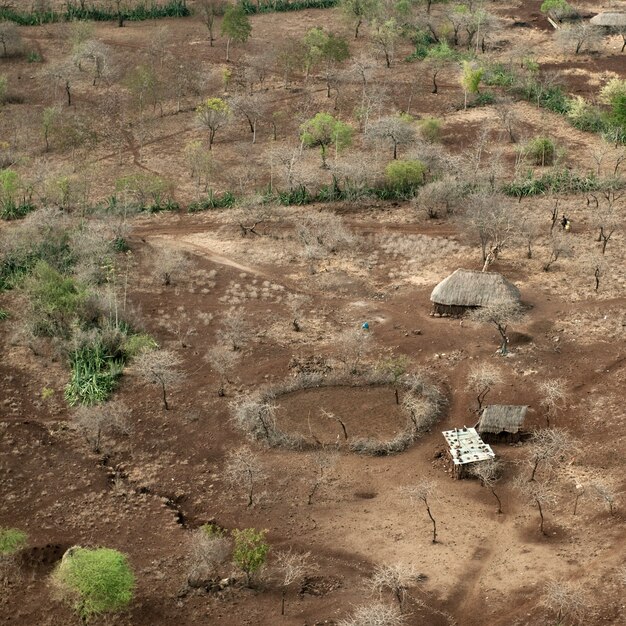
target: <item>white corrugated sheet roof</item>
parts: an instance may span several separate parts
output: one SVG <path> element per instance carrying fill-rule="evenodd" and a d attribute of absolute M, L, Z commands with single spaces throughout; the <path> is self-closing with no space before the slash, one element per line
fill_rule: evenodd
<path fill-rule="evenodd" d="M 442 433 L 450 448 L 450 452 L 454 465 L 462 465 L 487 460 L 495 457 L 495 454 L 489 445 L 484 443 L 477 432 L 475 428 L 464 427 L 464 428 L 449 430 Z"/>

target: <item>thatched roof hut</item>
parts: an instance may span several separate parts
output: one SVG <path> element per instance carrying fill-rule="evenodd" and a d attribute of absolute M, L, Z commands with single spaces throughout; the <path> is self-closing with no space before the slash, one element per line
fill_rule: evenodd
<path fill-rule="evenodd" d="M 492 442 L 500 440 L 513 441 L 519 440 L 524 421 L 528 408 L 526 405 L 488 405 L 483 410 L 478 425 L 478 432 L 485 441 L 491 440 Z"/>
<path fill-rule="evenodd" d="M 442 281 L 433 289 L 430 299 L 433 303 L 434 313 L 446 315 L 461 314 L 465 309 L 485 306 L 497 302 L 520 302 L 520 291 L 500 274 L 495 272 L 484 272 L 472 270 L 458 269 Z"/>
<path fill-rule="evenodd" d="M 597 26 L 606 27 L 626 27 L 626 13 L 620 12 L 603 12 L 591 18 L 590 23 Z"/>

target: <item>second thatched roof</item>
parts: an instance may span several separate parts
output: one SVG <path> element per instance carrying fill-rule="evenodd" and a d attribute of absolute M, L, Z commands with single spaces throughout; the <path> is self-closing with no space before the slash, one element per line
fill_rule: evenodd
<path fill-rule="evenodd" d="M 472 270 L 458 269 L 437 285 L 432 292 L 430 300 L 436 304 L 449 306 L 472 307 L 486 306 L 495 302 L 520 302 L 520 291 L 500 274 L 495 272 L 483 272 Z"/>
<path fill-rule="evenodd" d="M 478 428 L 479 433 L 498 433 L 505 432 L 514 434 L 520 431 L 526 415 L 528 407 L 524 405 L 520 406 L 514 405 L 490 405 L 485 407 L 481 415 Z"/>
<path fill-rule="evenodd" d="M 601 13 L 591 18 L 590 23 L 597 26 L 610 27 L 626 27 L 626 13 L 618 12 L 604 12 L 606 13 Z"/>

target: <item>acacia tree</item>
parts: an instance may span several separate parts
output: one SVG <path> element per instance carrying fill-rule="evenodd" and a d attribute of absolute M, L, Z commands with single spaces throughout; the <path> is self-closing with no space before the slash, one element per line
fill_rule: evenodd
<path fill-rule="evenodd" d="M 522 476 L 518 476 L 513 485 L 525 499 L 536 507 L 540 518 L 540 524 L 539 529 L 542 535 L 547 535 L 544 528 L 545 516 L 545 510 L 546 506 L 556 504 L 556 495 L 551 484 L 547 483 L 541 483 L 537 481 L 527 481 Z"/>
<path fill-rule="evenodd" d="M 480 414 L 483 408 L 483 403 L 486 397 L 493 387 L 504 382 L 499 369 L 493 365 L 486 363 L 482 363 L 472 367 L 468 374 L 467 383 L 467 388 L 476 395 L 477 405 L 476 413 Z"/>
<path fill-rule="evenodd" d="M 173 248 L 163 247 L 159 247 L 152 257 L 152 274 L 157 279 L 165 286 L 170 286 L 175 277 L 185 274 L 191 265 L 188 257 L 182 252 Z"/>
<path fill-rule="evenodd" d="M 206 359 L 209 363 L 214 371 L 218 373 L 220 382 L 219 381 L 218 397 L 223 397 L 227 394 L 225 390 L 226 384 L 232 383 L 229 379 L 229 372 L 231 372 L 241 359 L 241 353 L 233 350 L 222 344 L 218 344 L 210 349 L 206 355 Z"/>
<path fill-rule="evenodd" d="M 377 565 L 368 584 L 373 591 L 381 595 L 386 590 L 390 591 L 393 595 L 398 604 L 400 614 L 404 613 L 405 602 L 408 590 L 415 581 L 419 580 L 420 576 L 417 571 L 413 566 L 401 563 L 396 563 L 391 565 Z"/>
<path fill-rule="evenodd" d="M 263 480 L 266 476 L 259 456 L 247 445 L 242 446 L 229 452 L 226 459 L 225 472 L 225 478 L 228 483 L 235 488 L 242 489 L 246 495 L 248 508 L 254 504 L 254 491 L 256 484 Z"/>
<path fill-rule="evenodd" d="M 556 467 L 575 455 L 578 449 L 578 445 L 576 441 L 567 431 L 557 428 L 549 428 L 545 429 L 533 431 L 531 444 L 527 447 L 528 454 L 527 461 L 532 469 L 528 482 L 534 482 L 537 471 L 540 465 L 550 468 Z"/>
<path fill-rule="evenodd" d="M 252 30 L 252 26 L 243 6 L 240 3 L 228 5 L 225 10 L 221 26 L 221 33 L 227 37 L 226 57 L 226 61 L 229 62 L 230 45 L 232 41 L 239 43 L 245 43 L 248 39 Z"/>
<path fill-rule="evenodd" d="M 448 66 L 458 58 L 458 54 L 449 46 L 447 42 L 443 41 L 434 46 L 430 47 L 424 60 L 424 62 L 429 69 L 433 85 L 431 93 L 438 94 L 438 89 L 437 76 Z"/>
<path fill-rule="evenodd" d="M 553 422 L 558 412 L 563 406 L 566 395 L 565 381 L 561 379 L 545 379 L 538 384 L 541 397 L 540 403 L 545 412 L 546 422 L 547 427 L 550 428 L 551 422 Z"/>
<path fill-rule="evenodd" d="M 423 480 L 416 485 L 404 487 L 402 490 L 412 502 L 422 502 L 424 505 L 433 527 L 432 538 L 432 543 L 437 543 L 437 530 L 436 521 L 432 514 L 430 507 L 429 501 L 435 490 L 436 486 L 433 481 Z"/>
<path fill-rule="evenodd" d="M 216 132 L 228 123 L 232 114 L 230 106 L 222 98 L 209 98 L 196 108 L 196 117 L 200 125 L 209 131 L 209 148 L 211 151 L 214 141 Z"/>
<path fill-rule="evenodd" d="M 498 505 L 497 513 L 502 515 L 502 504 L 500 498 L 495 490 L 495 486 L 500 478 L 502 465 L 500 461 L 492 458 L 492 459 L 471 464 L 470 469 L 472 475 L 479 479 L 482 486 L 488 488 L 496 500 Z"/>
<path fill-rule="evenodd" d="M 394 57 L 395 45 L 400 33 L 400 28 L 395 18 L 384 20 L 375 20 L 372 25 L 372 41 L 375 47 L 383 54 L 387 68 L 390 68 Z"/>
<path fill-rule="evenodd" d="M 339 4 L 340 9 L 344 14 L 354 25 L 355 40 L 358 38 L 360 26 L 366 21 L 372 20 L 378 12 L 380 5 L 380 0 L 341 0 Z"/>
<path fill-rule="evenodd" d="M 182 381 L 183 377 L 182 372 L 177 368 L 181 363 L 181 359 L 173 351 L 165 349 L 157 350 L 145 350 L 136 358 L 135 363 L 136 369 L 140 376 L 147 382 L 161 386 L 163 406 L 165 410 L 169 410 L 169 406 L 167 398 L 167 390 Z"/>
<path fill-rule="evenodd" d="M 467 110 L 468 94 L 479 94 L 480 83 L 483 77 L 484 69 L 480 67 L 476 67 L 469 61 L 463 61 L 462 66 L 462 71 L 460 79 L 461 85 L 463 87 L 464 95 L 464 108 Z"/>
<path fill-rule="evenodd" d="M 130 411 L 128 407 L 121 401 L 112 401 L 103 404 L 99 404 L 92 406 L 80 406 L 74 415 L 75 422 L 82 431 L 93 452 L 99 453 L 101 450 L 101 438 L 103 433 L 113 433 L 128 434 L 131 430 L 127 419 Z"/>
<path fill-rule="evenodd" d="M 223 530 L 211 523 L 202 526 L 194 531 L 189 542 L 189 564 L 188 583 L 192 586 L 202 585 L 212 578 L 219 576 L 220 566 L 224 564 L 230 555 L 231 551 L 231 542 Z"/>
<path fill-rule="evenodd" d="M 373 123 L 370 129 L 369 134 L 372 138 L 389 144 L 392 148 L 393 160 L 397 159 L 398 146 L 404 146 L 409 145 L 415 141 L 415 125 L 410 115 L 403 114 L 384 117 Z"/>
<path fill-rule="evenodd" d="M 501 339 L 498 354 L 504 356 L 508 353 L 509 337 L 509 325 L 520 320 L 523 316 L 523 311 L 520 304 L 513 300 L 497 300 L 484 306 L 479 307 L 471 312 L 469 316 L 471 320 L 483 324 L 490 324 L 496 327 Z"/>
<path fill-rule="evenodd" d="M 326 160 L 328 147 L 334 146 L 337 153 L 351 144 L 353 131 L 351 126 L 335 118 L 329 114 L 320 112 L 300 126 L 300 138 L 304 146 L 311 148 L 319 147 L 321 151 L 322 164 L 322 168 L 327 168 L 327 164 Z"/>
<path fill-rule="evenodd" d="M 285 602 L 287 589 L 295 583 L 301 582 L 309 572 L 315 571 L 317 568 L 316 564 L 310 562 L 311 552 L 297 553 L 290 549 L 285 551 L 280 551 L 276 553 L 276 567 L 281 587 L 281 615 L 285 615 Z"/>

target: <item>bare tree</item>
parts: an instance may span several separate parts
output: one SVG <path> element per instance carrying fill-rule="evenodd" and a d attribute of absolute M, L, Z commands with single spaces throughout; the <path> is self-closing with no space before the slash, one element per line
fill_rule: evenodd
<path fill-rule="evenodd" d="M 259 394 L 250 394 L 236 400 L 231 405 L 233 413 L 233 420 L 237 426 L 251 437 L 255 439 L 263 440 L 267 445 L 272 445 L 276 440 L 278 433 L 277 433 L 275 416 L 276 412 L 276 406 L 262 399 Z"/>
<path fill-rule="evenodd" d="M 405 622 L 404 617 L 394 605 L 390 605 L 380 602 L 375 602 L 370 604 L 357 607 L 354 611 L 351 617 L 341 620 L 337 624 L 337 626 L 402 626 Z"/>
<path fill-rule="evenodd" d="M 267 114 L 266 107 L 267 100 L 263 94 L 259 93 L 251 95 L 245 94 L 238 95 L 230 99 L 230 104 L 234 112 L 242 116 L 248 124 L 252 138 L 252 143 L 256 143 L 257 124 Z"/>
<path fill-rule="evenodd" d="M 486 397 L 493 387 L 502 383 L 503 379 L 499 369 L 488 363 L 481 363 L 473 366 L 468 373 L 467 388 L 476 395 L 477 405 L 476 413 L 480 414 L 483 408 L 483 403 Z"/>
<path fill-rule="evenodd" d="M 502 514 L 502 504 L 500 498 L 495 490 L 495 485 L 500 480 L 502 465 L 500 461 L 496 459 L 491 459 L 471 464 L 470 469 L 472 475 L 479 479 L 483 487 L 487 487 L 495 498 L 498 504 L 497 514 Z"/>
<path fill-rule="evenodd" d="M 516 127 L 518 123 L 518 119 L 514 110 L 512 101 L 508 100 L 503 100 L 496 104 L 495 110 L 498 120 L 506 134 L 510 143 L 516 143 L 517 141 Z"/>
<path fill-rule="evenodd" d="M 491 324 L 496 327 L 501 339 L 500 346 L 498 353 L 503 356 L 507 354 L 509 342 L 508 329 L 511 323 L 519 321 L 523 316 L 523 310 L 518 302 L 511 300 L 500 300 L 478 308 L 471 312 L 469 316 L 472 321 L 484 324 Z"/>
<path fill-rule="evenodd" d="M 214 34 L 215 22 L 216 18 L 223 15 L 227 3 L 223 0 L 198 0 L 197 5 L 199 14 L 203 23 L 207 27 L 210 46 L 212 47 L 215 39 Z"/>
<path fill-rule="evenodd" d="M 377 565 L 368 584 L 373 591 L 381 595 L 386 591 L 390 591 L 393 595 L 398 604 L 398 608 L 401 614 L 403 614 L 408 590 L 413 584 L 421 579 L 420 575 L 414 567 L 410 565 L 400 563 L 396 563 L 391 565 Z"/>
<path fill-rule="evenodd" d="M 22 38 L 15 23 L 8 21 L 0 21 L 0 46 L 2 46 L 2 56 L 7 57 L 17 55 L 22 52 Z"/>
<path fill-rule="evenodd" d="M 538 216 L 533 213 L 526 215 L 519 225 L 519 232 L 521 241 L 526 245 L 526 259 L 533 259 L 533 246 L 535 242 L 540 235 L 543 229 L 544 223 Z"/>
<path fill-rule="evenodd" d="M 85 62 L 91 65 L 92 79 L 92 85 L 96 86 L 102 79 L 107 77 L 111 71 L 111 50 L 106 44 L 94 39 L 90 39 L 81 44 L 74 53 L 74 62 L 83 72 Z"/>
<path fill-rule="evenodd" d="M 545 594 L 542 600 L 542 604 L 549 610 L 556 614 L 557 624 L 562 625 L 567 623 L 574 624 L 579 624 L 583 622 L 585 617 L 588 601 L 582 588 L 563 581 L 549 580 L 545 586 Z"/>
<path fill-rule="evenodd" d="M 453 214 L 458 207 L 463 196 L 463 184 L 455 177 L 445 175 L 438 179 L 427 183 L 419 189 L 419 193 L 417 197 L 414 201 L 418 208 L 424 210 L 429 218 L 434 219 L 438 219 L 442 211 L 447 215 Z"/>
<path fill-rule="evenodd" d="M 548 259 L 542 266 L 543 271 L 548 272 L 553 264 L 561 258 L 570 256 L 572 252 L 572 247 L 567 233 L 562 231 L 553 231 L 550 236 L 549 247 L 550 255 Z"/>
<path fill-rule="evenodd" d="M 338 360 L 343 363 L 347 370 L 351 374 L 357 374 L 360 366 L 363 359 L 371 348 L 370 341 L 370 336 L 368 332 L 361 329 L 348 329 L 340 334 L 336 339 L 334 343 L 337 353 Z"/>
<path fill-rule="evenodd" d="M 375 140 L 389 144 L 392 147 L 393 159 L 397 159 L 398 147 L 412 144 L 415 140 L 416 135 L 414 122 L 410 116 L 401 114 L 384 117 L 373 123 L 369 129 L 368 136 Z"/>
<path fill-rule="evenodd" d="M 328 211 L 316 213 L 308 213 L 300 217 L 295 225 L 296 235 L 303 247 L 303 255 L 307 258 L 325 258 L 330 253 L 335 253 L 352 247 L 355 242 L 354 236 L 346 227 L 341 217 Z"/>
<path fill-rule="evenodd" d="M 212 525 L 208 524 L 196 529 L 192 534 L 189 541 L 189 565 L 188 582 L 192 587 L 201 586 L 220 576 L 219 567 L 228 561 L 231 551 L 231 542 L 224 532 L 220 532 Z"/>
<path fill-rule="evenodd" d="M 590 485 L 595 496 L 607 506 L 610 513 L 612 516 L 616 512 L 617 502 L 617 492 L 613 485 L 606 479 L 599 479 L 594 481 Z"/>
<path fill-rule="evenodd" d="M 591 52 L 596 50 L 602 39 L 602 34 L 601 29 L 585 20 L 581 20 L 570 26 L 560 28 L 557 32 L 557 37 L 560 43 L 565 49 L 569 50 L 573 49 L 576 55 L 586 50 Z"/>
<path fill-rule="evenodd" d="M 431 521 L 433 528 L 432 543 L 437 543 L 437 530 L 436 521 L 432 514 L 429 503 L 429 501 L 435 490 L 436 486 L 434 481 L 424 480 L 413 486 L 407 486 L 401 489 L 412 502 L 422 502 Z"/>
<path fill-rule="evenodd" d="M 554 420 L 559 410 L 563 407 L 566 395 L 565 381 L 562 379 L 544 379 L 538 385 L 541 398 L 540 403 L 545 412 L 546 422 L 547 427 L 550 428 L 551 424 Z"/>
<path fill-rule="evenodd" d="M 621 190 L 609 189 L 599 194 L 589 194 L 587 201 L 587 206 L 591 207 L 593 211 L 593 220 L 599 231 L 597 241 L 602 243 L 601 251 L 604 256 L 608 243 L 620 223 L 619 210 L 618 211 L 619 201 L 626 197 L 626 192 Z"/>
<path fill-rule="evenodd" d="M 541 483 L 533 480 L 532 482 L 528 481 L 519 475 L 514 482 L 514 486 L 527 501 L 537 507 L 540 518 L 540 531 L 543 535 L 547 534 L 544 528 L 544 523 L 545 519 L 544 515 L 546 506 L 556 504 L 556 496 L 552 485 L 548 483 Z"/>
<path fill-rule="evenodd" d="M 218 373 L 220 382 L 219 381 L 218 397 L 224 397 L 226 394 L 225 390 L 226 384 L 231 384 L 229 377 L 229 372 L 231 372 L 241 359 L 241 353 L 230 349 L 222 344 L 214 345 L 207 353 L 206 358 L 214 371 Z"/>
<path fill-rule="evenodd" d="M 243 445 L 238 448 L 230 451 L 226 457 L 225 474 L 225 479 L 229 484 L 235 488 L 243 490 L 246 496 L 248 508 L 254 504 L 254 490 L 256 485 L 266 477 L 260 457 L 248 445 Z"/>
<path fill-rule="evenodd" d="M 112 401 L 107 403 L 91 406 L 82 406 L 76 410 L 73 417 L 76 424 L 83 433 L 93 452 L 99 453 L 101 450 L 101 443 L 102 435 L 106 433 L 116 434 L 117 433 L 127 435 L 130 431 L 130 426 L 128 420 L 130 409 L 121 401 Z"/>
<path fill-rule="evenodd" d="M 165 410 L 169 410 L 169 405 L 167 399 L 167 390 L 182 381 L 183 377 L 182 373 L 178 368 L 181 363 L 181 359 L 173 351 L 165 349 L 157 350 L 144 350 L 135 360 L 135 368 L 139 375 L 146 381 L 150 383 L 159 385 L 161 388 L 163 405 Z"/>
<path fill-rule="evenodd" d="M 307 574 L 317 569 L 317 564 L 310 562 L 311 552 L 301 553 L 296 553 L 290 549 L 285 551 L 280 551 L 276 553 L 276 568 L 281 588 L 281 615 L 285 615 L 285 602 L 287 589 L 295 583 L 301 582 Z"/>
<path fill-rule="evenodd" d="M 218 337 L 220 341 L 231 346 L 233 351 L 240 351 L 247 341 L 250 335 L 250 326 L 245 318 L 245 310 L 241 307 L 236 308 L 231 308 L 225 315 L 223 319 L 222 326 L 218 331 Z"/>
<path fill-rule="evenodd" d="M 336 449 L 330 449 L 324 448 L 314 452 L 311 459 L 313 474 L 309 482 L 309 490 L 307 494 L 307 504 L 311 506 L 313 497 L 319 488 L 330 480 L 332 472 L 338 461 L 338 453 Z"/>
<path fill-rule="evenodd" d="M 155 252 L 152 259 L 152 274 L 165 286 L 170 286 L 175 276 L 184 275 L 191 265 L 188 257 L 183 252 L 169 247 L 161 246 Z"/>
<path fill-rule="evenodd" d="M 557 428 L 549 428 L 545 429 L 533 431 L 531 444 L 528 447 L 528 454 L 527 461 L 531 467 L 532 471 L 528 482 L 534 482 L 537 470 L 541 464 L 550 469 L 555 467 L 572 458 L 578 452 L 578 443 L 567 431 Z"/>

